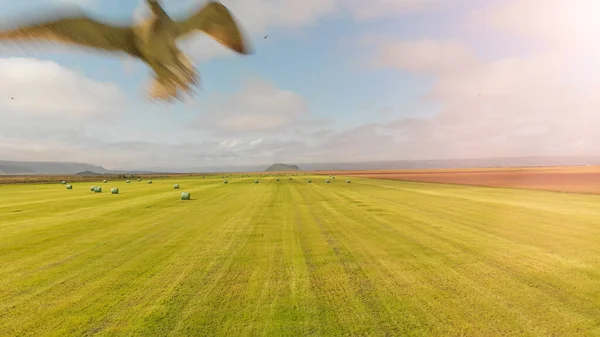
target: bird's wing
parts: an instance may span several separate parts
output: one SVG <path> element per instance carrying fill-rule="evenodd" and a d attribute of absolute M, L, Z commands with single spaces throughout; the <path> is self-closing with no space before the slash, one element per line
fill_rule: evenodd
<path fill-rule="evenodd" d="M 210 1 L 194 14 L 187 18 L 176 22 L 178 29 L 178 38 L 184 37 L 196 31 L 201 31 L 207 34 L 215 40 L 225 46 L 241 54 L 247 54 L 251 53 L 249 45 L 243 36 L 240 28 L 230 12 L 225 6 L 218 2 Z"/>
<path fill-rule="evenodd" d="M 4 41 L 11 41 L 15 42 L 26 41 L 42 41 L 57 42 L 65 44 L 81 46 L 109 51 L 119 51 L 127 53 L 131 55 L 137 56 L 137 49 L 134 43 L 134 33 L 132 27 L 121 27 L 109 25 L 99 22 L 84 15 L 68 17 L 53 19 L 18 25 L 18 27 L 4 30 L 0 30 L 0 44 Z"/>

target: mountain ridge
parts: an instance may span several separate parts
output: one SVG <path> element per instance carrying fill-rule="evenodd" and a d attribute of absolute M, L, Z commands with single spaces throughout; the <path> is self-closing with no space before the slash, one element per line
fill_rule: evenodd
<path fill-rule="evenodd" d="M 470 168 L 513 167 L 581 166 L 590 165 L 600 165 L 600 155 L 596 156 L 585 156 L 569 157 L 565 156 L 545 157 L 520 157 L 465 159 L 406 160 L 359 162 L 317 163 L 299 163 L 295 166 L 301 165 L 303 171 L 366 170 L 422 169 L 447 169 Z M 74 174 L 87 171 L 99 174 L 153 174 L 186 173 L 231 172 L 256 172 L 265 171 L 274 165 L 227 165 L 179 168 L 151 167 L 144 170 L 109 170 L 102 166 L 85 163 L 71 162 L 12 161 L 0 160 L 0 175 L 67 174 Z"/>
<path fill-rule="evenodd" d="M 300 169 L 298 165 L 294 165 L 279 163 L 274 163 L 266 169 L 265 168 L 265 172 L 280 172 L 295 171 L 299 171 Z"/>

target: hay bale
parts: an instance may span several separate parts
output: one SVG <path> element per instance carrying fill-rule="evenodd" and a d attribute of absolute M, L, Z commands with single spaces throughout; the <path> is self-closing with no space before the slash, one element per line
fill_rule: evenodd
<path fill-rule="evenodd" d="M 278 183 L 280 179 L 278 178 L 276 180 Z"/>
<path fill-rule="evenodd" d="M 125 180 L 127 181 L 125 182 L 129 184 L 130 182 L 130 180 Z"/>
<path fill-rule="evenodd" d="M 332 179 L 335 179 L 335 176 L 332 176 Z"/>
<path fill-rule="evenodd" d="M 180 188 L 179 184 L 174 184 L 173 188 L 175 189 L 179 189 Z"/>
<path fill-rule="evenodd" d="M 223 182 L 224 184 L 228 184 L 228 180 L 224 180 Z"/>
<path fill-rule="evenodd" d="M 140 178 L 137 180 L 140 182 L 143 180 Z"/>
<path fill-rule="evenodd" d="M 346 180 L 346 183 L 351 183 L 351 181 L 350 180 Z"/>
<path fill-rule="evenodd" d="M 119 194 L 119 189 L 117 188 L 112 188 L 111 190 L 111 194 Z"/>
<path fill-rule="evenodd" d="M 66 181 L 64 180 L 60 182 L 62 183 L 60 184 L 66 184 Z"/>
<path fill-rule="evenodd" d="M 72 185 L 68 184 L 70 185 L 66 185 L 66 189 L 71 190 L 72 190 Z"/>
<path fill-rule="evenodd" d="M 312 180 L 308 179 L 310 180 L 307 180 L 307 183 L 312 183 Z"/>
<path fill-rule="evenodd" d="M 329 184 L 330 182 L 330 180 L 326 180 L 326 183 Z"/>
<path fill-rule="evenodd" d="M 90 189 L 90 191 L 94 192 L 96 187 L 97 186 L 91 186 Z"/>
<path fill-rule="evenodd" d="M 191 200 L 191 196 L 189 192 L 182 192 L 181 195 L 181 200 Z"/>
<path fill-rule="evenodd" d="M 102 188 L 98 186 L 97 185 L 94 189 L 95 194 L 96 193 L 100 193 L 102 192 Z"/>
<path fill-rule="evenodd" d="M 292 180 L 294 178 L 290 177 L 289 176 L 289 180 Z"/>
<path fill-rule="evenodd" d="M 148 180 L 148 184 L 152 184 L 152 180 Z"/>
<path fill-rule="evenodd" d="M 256 184 L 259 183 L 259 180 L 254 180 L 255 185 Z"/>
<path fill-rule="evenodd" d="M 103 180 L 103 183 L 107 183 L 107 180 Z"/>

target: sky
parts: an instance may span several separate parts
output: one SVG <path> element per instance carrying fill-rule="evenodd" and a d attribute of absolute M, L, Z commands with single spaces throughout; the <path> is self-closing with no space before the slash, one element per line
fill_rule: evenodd
<path fill-rule="evenodd" d="M 179 43 L 180 48 L 192 59 L 201 76 L 202 86 L 195 96 L 175 104 L 155 104 L 145 94 L 152 75 L 143 62 L 117 54 L 102 54 L 54 45 L 0 45 L 0 160 L 23 160 L 84 162 L 112 169 L 171 169 L 225 165 L 253 165 L 280 162 L 289 163 L 478 158 L 514 156 L 567 156 L 600 155 L 600 22 L 594 13 L 600 12 L 598 0 L 302 0 L 221 0 L 233 14 L 252 43 L 252 55 L 238 56 L 201 33 Z M 94 17 L 107 22 L 136 22 L 147 14 L 147 7 L 140 0 L 0 0 L 0 22 L 51 12 L 57 6 L 77 6 Z M 167 0 L 162 3 L 173 19 L 181 19 L 204 2 L 196 0 Z"/>

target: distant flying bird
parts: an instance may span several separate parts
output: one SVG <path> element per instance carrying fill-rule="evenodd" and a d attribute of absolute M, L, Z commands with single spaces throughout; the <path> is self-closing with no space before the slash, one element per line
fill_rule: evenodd
<path fill-rule="evenodd" d="M 264 36 L 264 39 L 267 39 L 268 35 L 268 34 Z"/>
<path fill-rule="evenodd" d="M 249 44 L 242 35 L 241 30 L 228 9 L 218 1 L 210 1 L 186 19 L 178 21 L 172 20 L 163 9 L 158 0 L 146 0 L 153 15 L 139 24 L 127 27 L 104 24 L 83 14 L 69 17 L 64 16 L 59 18 L 31 24 L 24 24 L 17 28 L 0 31 L 0 42 L 9 41 L 43 40 L 113 52 L 123 52 L 146 63 L 153 70 L 154 76 L 148 94 L 153 99 L 168 101 L 180 99 L 180 92 L 190 93 L 192 85 L 199 86 L 199 76 L 189 59 L 177 48 L 176 41 L 200 30 L 224 46 L 242 55 L 247 55 L 251 53 Z"/>

